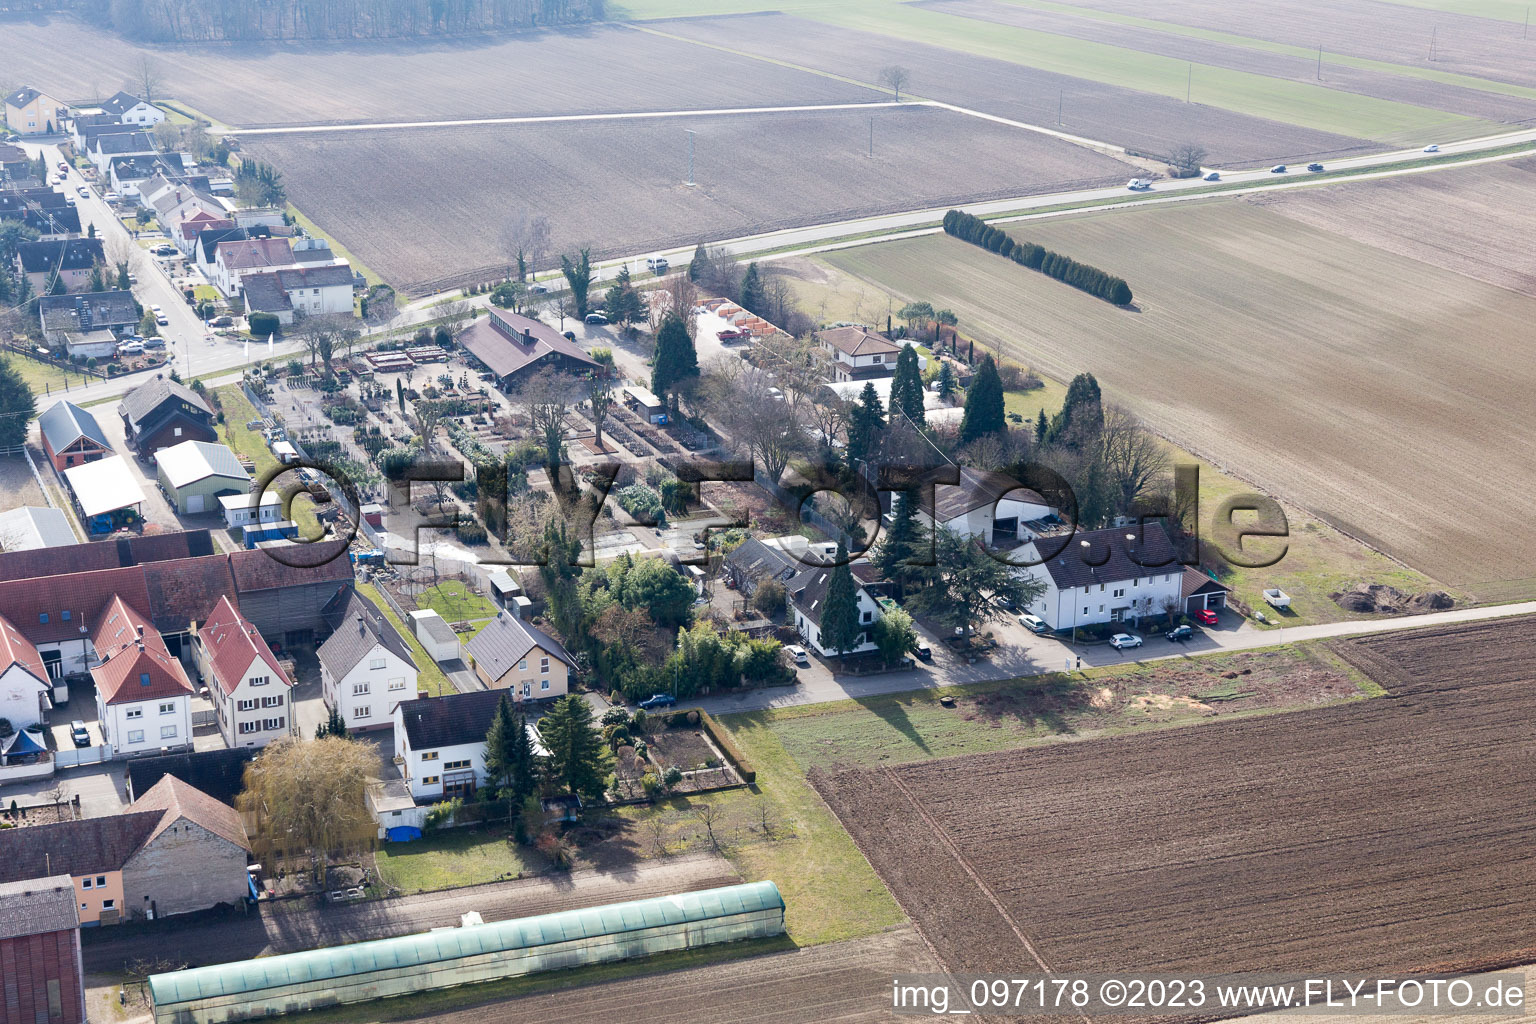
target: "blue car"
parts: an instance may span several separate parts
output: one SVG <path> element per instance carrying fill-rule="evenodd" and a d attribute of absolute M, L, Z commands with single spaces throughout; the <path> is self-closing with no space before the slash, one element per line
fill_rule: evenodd
<path fill-rule="evenodd" d="M 668 694 L 656 694 L 645 700 L 640 702 L 638 706 L 643 709 L 650 710 L 672 706 L 676 703 L 676 698 Z"/>

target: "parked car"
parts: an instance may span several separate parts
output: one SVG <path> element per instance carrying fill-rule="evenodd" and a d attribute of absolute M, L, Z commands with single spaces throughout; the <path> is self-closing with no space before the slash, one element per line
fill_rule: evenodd
<path fill-rule="evenodd" d="M 922 641 L 918 641 L 914 647 L 913 652 L 920 660 L 927 661 L 931 661 L 933 656 L 931 647 Z"/>
<path fill-rule="evenodd" d="M 1049 632 L 1049 626 L 1041 619 L 1037 616 L 1028 613 L 1018 616 L 1019 623 L 1027 629 L 1036 634 L 1043 634 Z"/>
<path fill-rule="evenodd" d="M 169 318 L 164 314 L 162 313 L 155 316 L 156 324 L 160 326 L 169 326 Z"/>
<path fill-rule="evenodd" d="M 157 304 L 151 304 L 148 308 L 150 312 L 151 312 L 158 316 L 164 311 L 161 306 Z"/>
<path fill-rule="evenodd" d="M 669 262 L 666 258 L 658 257 L 647 259 L 647 268 L 653 273 L 658 276 L 666 274 L 669 269 Z"/>
<path fill-rule="evenodd" d="M 1221 177 L 1219 172 L 1215 171 L 1211 171 L 1204 175 L 1204 180 L 1210 182 L 1219 181 Z"/>
<path fill-rule="evenodd" d="M 1133 191 L 1143 191 L 1152 189 L 1152 182 L 1148 179 L 1133 178 L 1127 184 L 1126 189 Z"/>
<path fill-rule="evenodd" d="M 529 285 L 529 291 L 535 294 L 546 294 L 548 291 L 548 286 L 535 282 Z"/>
<path fill-rule="evenodd" d="M 1180 625 L 1169 631 L 1165 634 L 1167 639 L 1172 642 L 1184 642 L 1193 639 L 1195 632 L 1191 626 L 1187 625 Z"/>
<path fill-rule="evenodd" d="M 166 342 L 164 338 L 157 336 L 144 339 L 143 345 L 145 349 L 162 349 L 166 347 Z"/>
<path fill-rule="evenodd" d="M 1423 152 L 1426 153 L 1436 153 L 1440 152 L 1440 147 L 1436 144 L 1431 144 L 1424 147 Z"/>
<path fill-rule="evenodd" d="M 83 720 L 73 720 L 70 725 L 70 734 L 75 747 L 88 747 L 92 745 L 89 732 Z"/>
<path fill-rule="evenodd" d="M 153 255 L 162 256 L 176 255 L 178 251 L 173 245 L 163 243 L 150 249 Z"/>
<path fill-rule="evenodd" d="M 1119 633 L 1112 636 L 1109 642 L 1112 647 L 1118 650 L 1137 648 L 1143 645 L 1143 641 L 1141 637 L 1130 634 L 1123 633 Z"/>
<path fill-rule="evenodd" d="M 1208 626 L 1216 626 L 1219 622 L 1218 616 L 1216 612 L 1210 609 L 1202 608 L 1194 613 L 1195 619 L 1201 623 Z"/>
<path fill-rule="evenodd" d="M 1319 162 L 1315 162 L 1308 164 L 1307 169 L 1310 172 L 1316 173 L 1324 171 L 1324 165 Z"/>
<path fill-rule="evenodd" d="M 58 170 L 63 171 L 67 171 L 71 165 L 66 161 L 60 161 L 57 165 Z"/>
<path fill-rule="evenodd" d="M 587 314 L 584 319 L 584 322 L 589 325 L 606 325 L 610 322 L 604 313 L 595 311 Z"/>
<path fill-rule="evenodd" d="M 1286 165 L 1282 164 L 1273 166 L 1270 170 L 1270 173 L 1287 173 L 1288 169 Z"/>
<path fill-rule="evenodd" d="M 797 666 L 806 667 L 810 666 L 810 661 L 808 653 L 804 647 L 797 645 L 789 645 L 783 648 Z"/>
<path fill-rule="evenodd" d="M 997 599 L 997 604 L 1006 611 L 1012 612 L 1017 610 L 1017 605 L 1015 601 L 1006 596 L 999 596 Z"/>
<path fill-rule="evenodd" d="M 117 350 L 120 355 L 131 355 L 142 354 L 145 349 L 145 343 L 137 341 L 129 341 L 121 343 L 117 346 Z"/>
<path fill-rule="evenodd" d="M 223 315 L 208 321 L 208 326 L 213 327 L 230 327 L 234 325 L 234 318 L 228 315 Z"/>
<path fill-rule="evenodd" d="M 77 190 L 79 196 L 87 198 L 90 196 L 89 189 L 85 186 L 80 186 Z"/>
<path fill-rule="evenodd" d="M 654 710 L 671 706 L 676 704 L 676 698 L 669 694 L 662 693 L 658 693 L 639 703 L 639 707 L 646 710 Z"/>

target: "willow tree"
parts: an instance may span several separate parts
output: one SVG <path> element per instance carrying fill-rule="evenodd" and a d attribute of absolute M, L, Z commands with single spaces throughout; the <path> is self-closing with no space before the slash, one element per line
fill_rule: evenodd
<path fill-rule="evenodd" d="M 377 825 L 366 808 L 364 798 L 367 787 L 378 775 L 379 761 L 376 748 L 367 742 L 328 736 L 317 740 L 283 739 L 269 745 L 246 767 L 243 790 L 236 805 L 254 826 L 251 836 L 253 852 L 270 875 L 285 866 L 291 870 L 306 862 L 316 884 L 324 884 L 328 867 L 334 862 L 356 856 L 371 848 L 377 837 Z"/>

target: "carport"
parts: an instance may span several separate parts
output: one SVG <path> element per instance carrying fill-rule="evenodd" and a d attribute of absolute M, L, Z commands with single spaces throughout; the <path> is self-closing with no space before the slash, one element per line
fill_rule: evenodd
<path fill-rule="evenodd" d="M 130 511 L 138 513 L 145 497 L 123 457 L 113 456 L 98 461 L 71 468 L 64 472 L 64 477 L 78 504 L 87 528 L 94 533 L 109 532 L 123 514 Z M 108 517 L 101 522 L 97 522 L 99 517 Z"/>
<path fill-rule="evenodd" d="M 1188 614 L 1204 609 L 1219 611 L 1226 607 L 1231 588 L 1221 583 L 1195 567 L 1186 567 L 1184 571 L 1182 590 L 1184 612 Z"/>

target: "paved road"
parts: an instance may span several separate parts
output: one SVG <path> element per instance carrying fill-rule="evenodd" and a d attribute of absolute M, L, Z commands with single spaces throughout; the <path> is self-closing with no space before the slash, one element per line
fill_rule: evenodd
<path fill-rule="evenodd" d="M 86 973 L 120 972 L 128 961 L 149 956 L 203 965 L 427 931 L 435 927 L 458 926 L 462 915 L 476 910 L 487 922 L 733 884 L 741 879 L 729 862 L 710 854 L 641 862 L 620 872 L 580 871 L 394 898 L 338 905 L 320 905 L 308 900 L 268 902 L 251 912 L 209 913 L 93 931 L 84 936 L 83 951 Z"/>

